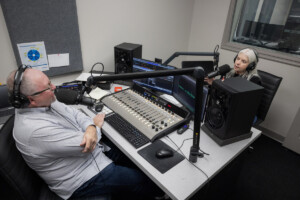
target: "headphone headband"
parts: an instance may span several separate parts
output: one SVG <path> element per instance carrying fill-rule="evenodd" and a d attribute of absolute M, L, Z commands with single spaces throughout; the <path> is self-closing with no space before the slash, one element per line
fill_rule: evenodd
<path fill-rule="evenodd" d="M 10 101 L 11 101 L 12 106 L 13 106 L 16 108 L 21 108 L 26 107 L 28 106 L 30 102 L 28 98 L 24 95 L 21 93 L 20 88 L 22 81 L 23 75 L 26 69 L 31 68 L 31 66 L 23 65 L 23 64 L 19 66 L 18 69 L 15 74 L 14 79 L 14 83 L 13 90 Z"/>

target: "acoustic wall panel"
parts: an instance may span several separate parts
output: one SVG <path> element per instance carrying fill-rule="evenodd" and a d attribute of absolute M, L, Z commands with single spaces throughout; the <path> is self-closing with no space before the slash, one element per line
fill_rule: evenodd
<path fill-rule="evenodd" d="M 22 64 L 17 45 L 23 43 L 44 41 L 47 55 L 54 54 L 69 53 L 69 66 L 66 66 L 51 68 L 47 71 L 43 71 L 49 76 L 54 76 L 73 72 L 82 71 L 83 67 L 80 40 L 76 2 L 75 0 L 21 0 L 23 1 L 15 0 L 1 0 L 1 5 L 12 44 L 13 49 L 18 65 Z"/>

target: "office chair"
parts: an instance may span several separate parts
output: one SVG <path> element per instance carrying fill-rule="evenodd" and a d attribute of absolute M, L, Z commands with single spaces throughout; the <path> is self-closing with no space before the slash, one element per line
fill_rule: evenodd
<path fill-rule="evenodd" d="M 12 134 L 14 123 L 14 116 L 13 114 L 3 126 L 0 131 L 0 180 L 3 180 L 7 186 L 11 189 L 10 193 L 8 197 L 1 196 L 5 199 L 32 200 L 63 200 L 49 189 L 47 185 L 26 163 L 23 158 L 21 154 L 16 147 Z M 103 195 L 105 196 L 92 197 L 81 199 L 79 200 L 109 200 L 111 196 L 107 195 Z"/>
<path fill-rule="evenodd" d="M 258 118 L 254 125 L 255 126 L 259 125 L 259 124 L 265 120 L 267 114 L 274 97 L 277 91 L 282 80 L 282 78 L 261 70 L 257 70 L 258 72 L 258 74 L 261 78 L 261 82 L 264 89 L 263 95 L 257 113 L 257 118 Z"/>

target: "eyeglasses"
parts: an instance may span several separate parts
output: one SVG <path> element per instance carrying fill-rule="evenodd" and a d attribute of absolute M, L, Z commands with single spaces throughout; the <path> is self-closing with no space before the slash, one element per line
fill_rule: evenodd
<path fill-rule="evenodd" d="M 47 88 L 41 91 L 33 93 L 34 94 L 28 95 L 31 96 L 35 96 L 44 92 L 51 89 L 50 87 L 48 88 Z"/>
<path fill-rule="evenodd" d="M 40 94 L 48 90 L 51 90 L 51 86 L 52 84 L 50 81 L 49 84 L 48 88 L 45 89 L 34 93 L 28 96 L 35 96 Z"/>

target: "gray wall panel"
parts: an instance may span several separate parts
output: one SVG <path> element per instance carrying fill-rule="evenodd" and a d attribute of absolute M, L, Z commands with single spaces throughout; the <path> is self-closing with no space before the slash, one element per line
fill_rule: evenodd
<path fill-rule="evenodd" d="M 49 76 L 59 75 L 73 72 L 82 71 L 83 67 L 78 22 L 76 0 L 1 0 L 1 4 L 6 23 L 14 52 L 18 66 L 21 62 L 18 49 L 17 44 L 22 43 L 44 41 L 47 55 L 48 54 L 69 53 L 70 65 L 56 68 L 50 68 L 50 70 L 44 72 Z"/>

